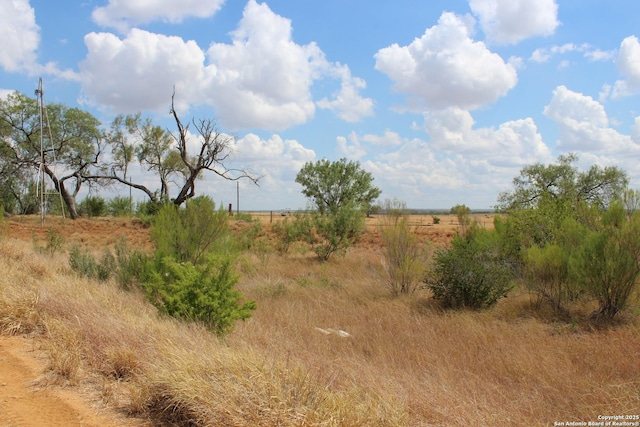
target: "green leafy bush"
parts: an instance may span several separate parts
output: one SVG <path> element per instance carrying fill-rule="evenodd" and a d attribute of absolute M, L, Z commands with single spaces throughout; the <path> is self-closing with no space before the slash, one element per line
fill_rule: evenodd
<path fill-rule="evenodd" d="M 136 208 L 136 216 L 140 219 L 145 223 L 150 224 L 152 220 L 155 216 L 160 210 L 163 206 L 167 205 L 167 203 L 156 201 L 145 201 L 137 203 Z"/>
<path fill-rule="evenodd" d="M 334 213 L 322 214 L 316 211 L 312 215 L 313 232 L 307 236 L 308 240 L 311 245 L 313 250 L 321 261 L 327 261 L 332 255 L 336 254 L 344 256 L 348 248 L 359 239 L 361 233 L 364 228 L 364 222 L 365 216 L 361 210 L 354 205 L 343 206 Z"/>
<path fill-rule="evenodd" d="M 38 236 L 34 233 L 32 234 L 34 250 L 37 252 L 45 254 L 52 256 L 57 253 L 63 248 L 65 240 L 62 235 L 52 228 L 48 228 L 46 233 L 45 238 L 44 246 L 41 246 Z"/>
<path fill-rule="evenodd" d="M 604 213 L 600 230 L 590 231 L 572 258 L 570 267 L 572 276 L 585 290 L 589 294 L 599 302 L 599 308 L 592 316 L 599 320 L 611 321 L 619 311 L 624 308 L 635 287 L 640 276 L 640 217 L 636 215 L 627 221 L 622 205 L 614 204 Z"/>
<path fill-rule="evenodd" d="M 295 214 L 295 217 L 288 217 L 283 220 L 273 224 L 272 229 L 277 237 L 277 249 L 283 253 L 287 253 L 292 245 L 296 242 L 304 239 L 311 234 L 312 226 L 311 220 L 309 216 L 302 214 Z"/>
<path fill-rule="evenodd" d="M 222 209 L 216 210 L 214 201 L 206 196 L 191 199 L 184 209 L 171 204 L 164 205 L 158 212 L 154 218 L 151 230 L 151 236 L 156 248 L 156 256 L 161 258 L 169 256 L 180 262 L 190 262 L 195 265 L 199 263 L 207 252 L 211 251 L 216 243 L 226 239 L 229 235 L 228 230 L 228 214 Z"/>
<path fill-rule="evenodd" d="M 131 250 L 127 244 L 126 240 L 123 236 L 120 241 L 115 244 L 115 261 L 116 265 L 115 270 L 115 276 L 116 280 L 121 287 L 125 289 L 131 289 L 135 286 L 140 284 L 143 270 L 148 257 L 138 250 Z"/>
<path fill-rule="evenodd" d="M 116 217 L 122 217 L 131 215 L 133 211 L 133 207 L 131 199 L 127 197 L 116 196 L 108 201 L 107 206 L 107 211 L 109 215 Z"/>
<path fill-rule="evenodd" d="M 82 249 L 79 245 L 73 245 L 70 250 L 69 255 L 69 264 L 70 268 L 81 276 L 92 278 L 96 277 L 98 266 L 94 256 L 86 249 Z"/>
<path fill-rule="evenodd" d="M 427 283 L 433 294 L 434 298 L 448 308 L 464 308 L 479 309 L 492 306 L 509 292 L 513 275 L 512 267 L 503 261 L 500 257 L 495 233 L 480 229 L 473 229 L 467 237 L 457 236 L 453 239 L 450 249 L 436 251 L 434 258 L 434 266 Z"/>
<path fill-rule="evenodd" d="M 103 197 L 97 196 L 87 196 L 79 205 L 79 213 L 84 216 L 93 217 L 99 217 L 107 215 L 107 203 Z"/>
<path fill-rule="evenodd" d="M 58 252 L 63 248 L 65 240 L 62 235 L 51 228 L 48 228 L 46 236 L 46 240 L 45 251 L 52 255 Z"/>
<path fill-rule="evenodd" d="M 470 208 L 463 204 L 461 205 L 457 205 L 451 208 L 450 212 L 456 215 L 459 223 L 462 235 L 465 236 L 471 224 L 471 215 L 470 217 L 471 212 Z"/>
<path fill-rule="evenodd" d="M 148 269 L 144 284 L 150 301 L 160 309 L 170 315 L 192 321 L 200 321 L 217 334 L 222 336 L 232 330 L 236 321 L 249 318 L 252 311 L 256 309 L 256 301 L 241 302 L 242 296 L 234 287 L 238 280 L 238 276 L 233 271 L 230 257 L 207 257 L 207 261 L 196 267 L 190 262 L 178 262 L 170 257 L 157 258 L 152 268 Z"/>

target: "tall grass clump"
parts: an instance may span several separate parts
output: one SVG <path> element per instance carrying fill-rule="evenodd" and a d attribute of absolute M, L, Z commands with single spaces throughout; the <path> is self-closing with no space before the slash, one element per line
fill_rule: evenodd
<path fill-rule="evenodd" d="M 394 295 L 407 294 L 412 294 L 420 287 L 428 269 L 429 255 L 428 248 L 419 242 L 417 235 L 411 230 L 408 219 L 404 212 L 404 204 L 401 209 L 392 209 L 388 206 L 386 210 L 387 214 L 381 226 L 381 233 L 383 244 L 383 266 L 387 275 L 386 284 Z"/>

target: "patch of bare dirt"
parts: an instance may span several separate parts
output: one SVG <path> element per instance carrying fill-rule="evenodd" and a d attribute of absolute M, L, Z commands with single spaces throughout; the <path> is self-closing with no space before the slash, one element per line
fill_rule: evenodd
<path fill-rule="evenodd" d="M 152 247 L 147 225 L 137 218 L 82 218 L 75 220 L 67 219 L 57 216 L 47 216 L 43 222 L 39 216 L 13 216 L 7 221 L 9 225 L 9 235 L 13 238 L 27 241 L 31 240 L 42 246 L 46 244 L 49 232 L 54 232 L 63 238 L 65 245 L 72 244 L 84 245 L 99 248 L 107 246 L 111 247 L 125 236 L 128 246 L 144 249 Z"/>
<path fill-rule="evenodd" d="M 92 402 L 90 396 L 82 393 L 81 388 L 56 388 L 40 386 L 39 382 L 46 368 L 46 362 L 36 347 L 33 340 L 21 337 L 12 337 L 0 336 L 0 427 L 119 427 L 141 427 L 149 424 L 140 420 L 129 419 L 118 413 L 102 407 L 96 402 Z"/>

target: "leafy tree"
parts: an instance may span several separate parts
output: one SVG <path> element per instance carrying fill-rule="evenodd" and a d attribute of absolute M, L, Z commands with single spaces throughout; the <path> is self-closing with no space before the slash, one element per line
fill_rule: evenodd
<path fill-rule="evenodd" d="M 568 304 L 579 295 L 587 295 L 599 301 L 599 308 L 593 317 L 610 321 L 625 305 L 636 284 L 640 271 L 640 220 L 635 212 L 636 194 L 628 189 L 626 172 L 614 167 L 602 168 L 594 165 L 585 172 L 580 171 L 572 164 L 577 160 L 574 155 L 559 156 L 557 164 L 545 166 L 540 164 L 526 167 L 514 181 L 514 190 L 500 195 L 500 207 L 509 213 L 506 219 L 496 221 L 496 229 L 501 238 L 503 258 L 512 260 L 519 264 L 530 287 L 542 299 L 548 301 L 555 310 L 564 315 L 568 314 Z"/>
<path fill-rule="evenodd" d="M 89 217 L 95 217 L 106 216 L 108 207 L 105 199 L 99 196 L 88 196 L 79 203 L 79 212 Z"/>
<path fill-rule="evenodd" d="M 368 211 L 374 199 L 380 195 L 381 191 L 373 185 L 373 176 L 360 168 L 360 164 L 343 158 L 339 161 L 333 162 L 323 159 L 315 163 L 309 162 L 305 164 L 296 176 L 296 182 L 303 186 L 303 193 L 313 204 L 312 216 L 313 232 L 308 235 L 308 241 L 321 261 L 326 261 L 334 254 L 344 255 L 346 251 L 358 238 L 364 226 L 364 213 Z"/>
<path fill-rule="evenodd" d="M 41 171 L 48 177 L 64 201 L 70 216 L 74 219 L 78 217 L 75 199 L 85 181 L 84 176 L 97 164 L 104 149 L 104 136 L 99 127 L 101 123 L 89 113 L 75 108 L 69 108 L 61 104 L 52 104 L 47 106 L 46 113 L 47 120 L 43 121 L 43 132 L 41 136 L 41 125 L 38 101 L 15 92 L 0 100 L 0 152 L 2 159 L 4 178 L 16 173 L 26 173 L 31 170 L 31 176 Z M 19 179 L 4 181 L 8 185 L 21 185 L 25 182 Z M 23 190 L 13 187 L 12 192 L 16 194 Z M 46 141 L 41 152 L 41 138 Z"/>
<path fill-rule="evenodd" d="M 640 189 L 633 189 L 627 188 L 623 193 L 622 198 L 622 202 L 624 207 L 626 211 L 627 216 L 631 217 L 636 212 L 640 210 Z"/>
<path fill-rule="evenodd" d="M 574 154 L 558 156 L 557 163 L 548 165 L 538 164 L 527 166 L 521 170 L 520 175 L 513 180 L 513 190 L 501 193 L 498 198 L 497 210 L 508 213 L 508 219 L 513 222 L 512 231 L 516 231 L 523 247 L 534 245 L 542 246 L 552 241 L 564 220 L 568 218 L 573 218 L 579 221 L 587 221 L 591 217 L 588 212 L 591 209 L 606 209 L 611 203 L 620 198 L 628 182 L 626 173 L 616 167 L 601 167 L 595 164 L 583 173 L 575 165 L 578 159 Z"/>
<path fill-rule="evenodd" d="M 145 193 L 151 202 L 157 203 L 162 201 L 168 202 L 170 198 L 170 182 L 172 178 L 178 178 L 182 175 L 183 171 L 179 155 L 175 147 L 175 142 L 170 133 L 159 126 L 154 125 L 150 118 L 143 119 L 140 113 L 133 115 L 119 115 L 113 120 L 107 141 L 113 154 L 114 163 L 110 164 L 103 164 L 94 178 L 99 178 L 111 180 L 141 191 Z M 135 158 L 141 167 L 156 176 L 159 182 L 159 188 L 154 189 L 144 184 L 133 182 L 128 175 L 129 165 Z"/>
<path fill-rule="evenodd" d="M 314 163 L 308 161 L 297 175 L 295 181 L 303 187 L 302 193 L 312 202 L 315 209 L 322 214 L 334 214 L 346 205 L 352 205 L 367 211 L 375 199 L 381 194 L 381 190 L 373 185 L 373 175 L 361 169 L 359 162 L 349 161 L 344 158 L 336 162 L 332 162 L 324 158 Z"/>

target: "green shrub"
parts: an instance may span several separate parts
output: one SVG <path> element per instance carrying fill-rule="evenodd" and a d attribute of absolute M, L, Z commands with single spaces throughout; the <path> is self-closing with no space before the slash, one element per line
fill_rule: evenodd
<path fill-rule="evenodd" d="M 96 277 L 97 268 L 97 263 L 94 256 L 86 249 L 82 249 L 79 245 L 73 245 L 70 250 L 69 255 L 69 265 L 72 270 L 81 276 L 91 278 Z"/>
<path fill-rule="evenodd" d="M 152 268 L 147 268 L 147 274 L 143 285 L 151 302 L 164 312 L 172 316 L 193 321 L 200 321 L 218 335 L 223 335 L 231 331 L 236 321 L 249 318 L 252 311 L 256 309 L 256 301 L 241 302 L 242 296 L 234 287 L 238 280 L 238 276 L 232 270 L 230 257 L 210 257 L 198 267 L 189 262 L 178 262 L 170 257 L 157 258 Z"/>
<path fill-rule="evenodd" d="M 463 204 L 461 205 L 457 205 L 451 208 L 451 213 L 456 215 L 459 223 L 462 236 L 466 235 L 467 231 L 471 224 L 471 218 L 470 214 L 471 212 L 470 208 Z"/>
<path fill-rule="evenodd" d="M 46 236 L 46 242 L 45 251 L 52 255 L 56 253 L 62 249 L 64 245 L 65 240 L 62 235 L 51 228 L 48 228 Z"/>
<path fill-rule="evenodd" d="M 288 217 L 283 220 L 273 224 L 272 229 L 277 238 L 277 249 L 283 253 L 288 253 L 291 246 L 298 241 L 302 240 L 311 234 L 312 226 L 311 220 L 309 216 L 302 214 L 295 214 L 294 217 Z"/>
<path fill-rule="evenodd" d="M 136 216 L 140 219 L 146 224 L 150 224 L 155 216 L 160 210 L 164 206 L 168 204 L 163 202 L 157 201 L 145 201 L 137 203 L 136 208 Z"/>
<path fill-rule="evenodd" d="M 156 249 L 156 257 L 162 258 L 166 256 L 172 257 L 179 262 L 190 262 L 195 265 L 199 263 L 206 253 L 211 251 L 217 243 L 228 239 L 228 214 L 222 209 L 216 210 L 214 201 L 205 195 L 188 201 L 184 209 L 171 204 L 164 205 L 158 212 L 153 221 L 150 234 Z"/>
<path fill-rule="evenodd" d="M 533 246 L 524 252 L 524 277 L 528 288 L 537 295 L 539 302 L 546 301 L 559 314 L 568 315 L 567 304 L 575 299 L 578 293 L 569 277 L 569 254 L 560 245 L 552 244 L 543 247 Z"/>
<path fill-rule="evenodd" d="M 511 266 L 500 258 L 495 233 L 480 229 L 475 229 L 467 237 L 455 236 L 449 249 L 436 251 L 433 270 L 427 282 L 436 300 L 443 304 L 447 308 L 465 308 L 478 309 L 490 307 L 507 294 L 511 288 L 513 273 Z"/>
<path fill-rule="evenodd" d="M 133 207 L 131 199 L 127 197 L 116 196 L 108 201 L 107 206 L 107 210 L 108 214 L 115 217 L 119 217 L 130 216 L 133 212 Z"/>
<path fill-rule="evenodd" d="M 73 245 L 69 253 L 69 265 L 73 271 L 82 277 L 92 278 L 102 281 L 108 281 L 116 271 L 116 262 L 113 254 L 110 249 L 106 248 L 99 262 L 97 262 L 94 256 L 88 248 L 82 248 L 78 245 Z"/>
<path fill-rule="evenodd" d="M 259 222 L 251 222 L 249 226 L 243 226 L 239 232 L 235 233 L 235 241 L 238 246 L 239 250 L 251 250 L 256 248 L 260 243 L 261 237 L 264 237 L 264 232 L 262 224 Z"/>
<path fill-rule="evenodd" d="M 46 233 L 44 246 L 40 246 L 39 238 L 34 232 L 32 235 L 34 250 L 39 253 L 47 254 L 52 256 L 63 248 L 65 240 L 63 236 L 52 228 L 48 228 Z"/>
<path fill-rule="evenodd" d="M 342 207 L 334 213 L 322 214 L 316 211 L 312 215 L 312 223 L 315 231 L 307 236 L 308 241 L 311 245 L 313 250 L 321 261 L 326 261 L 334 254 L 345 255 L 348 248 L 358 240 L 361 233 L 364 228 L 364 222 L 365 216 L 361 210 L 354 205 L 347 205 Z"/>
<path fill-rule="evenodd" d="M 441 219 L 440 217 L 436 216 L 432 216 L 432 220 L 434 225 L 436 225 L 440 223 Z"/>
<path fill-rule="evenodd" d="M 115 271 L 115 277 L 118 284 L 125 289 L 130 289 L 141 283 L 142 273 L 148 256 L 137 250 L 132 251 L 127 244 L 126 240 L 123 236 L 115 246 L 115 262 L 116 266 Z"/>
<path fill-rule="evenodd" d="M 239 212 L 234 214 L 233 219 L 237 221 L 252 222 L 253 222 L 253 218 L 251 214 L 249 213 L 243 212 Z"/>
<path fill-rule="evenodd" d="M 105 216 L 107 212 L 107 204 L 104 198 L 97 196 L 87 196 L 79 205 L 79 213 L 84 216 L 93 217 L 98 217 Z"/>
<path fill-rule="evenodd" d="M 590 231 L 572 258 L 570 267 L 572 276 L 585 290 L 589 294 L 599 302 L 599 308 L 592 316 L 599 320 L 611 321 L 625 306 L 636 285 L 640 272 L 640 217 L 636 214 L 628 221 L 622 205 L 614 204 L 604 213 L 600 230 Z"/>

